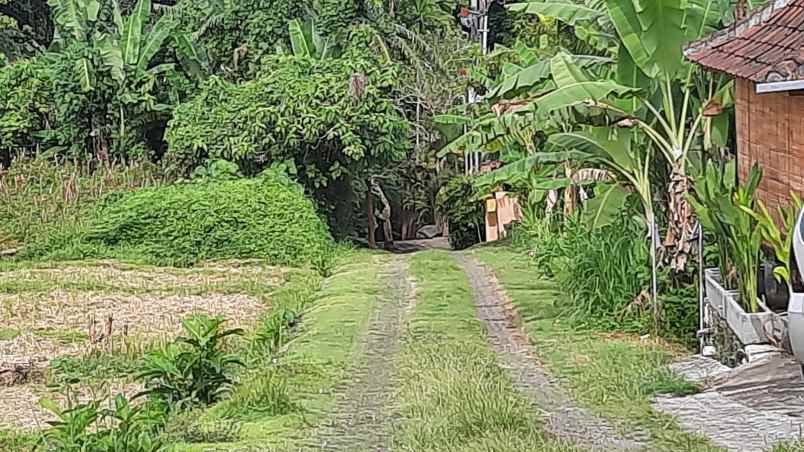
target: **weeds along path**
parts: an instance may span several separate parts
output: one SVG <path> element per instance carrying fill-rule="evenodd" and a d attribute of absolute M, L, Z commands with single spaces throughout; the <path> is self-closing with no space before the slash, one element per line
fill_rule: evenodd
<path fill-rule="evenodd" d="M 408 274 L 408 259 L 400 257 L 390 261 L 381 275 L 388 285 L 385 296 L 370 319 L 367 331 L 362 340 L 356 361 L 348 372 L 346 379 L 336 390 L 336 405 L 330 419 L 317 432 L 315 450 L 332 451 L 385 451 L 390 449 L 391 435 L 391 408 L 396 358 L 400 350 L 402 337 L 406 328 L 406 319 L 415 299 L 415 288 Z"/>
<path fill-rule="evenodd" d="M 475 299 L 477 316 L 485 325 L 489 341 L 513 380 L 516 388 L 528 397 L 535 408 L 542 411 L 545 421 L 545 429 L 558 437 L 592 450 L 638 450 L 647 447 L 641 440 L 622 436 L 617 429 L 604 419 L 594 415 L 578 405 L 538 361 L 525 333 L 517 326 L 515 310 L 506 300 L 494 276 L 473 258 L 464 254 L 454 253 L 455 258 L 460 262 L 469 278 Z"/>

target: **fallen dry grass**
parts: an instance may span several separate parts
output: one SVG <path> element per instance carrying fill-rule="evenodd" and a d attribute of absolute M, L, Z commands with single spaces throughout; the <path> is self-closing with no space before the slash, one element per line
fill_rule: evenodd
<path fill-rule="evenodd" d="M 217 262 L 189 269 L 147 267 L 105 261 L 86 264 L 69 264 L 62 267 L 23 268 L 0 273 L 0 324 L 17 332 L 0 341 L 0 369 L 14 363 L 29 363 L 44 370 L 55 357 L 80 356 L 100 350 L 111 342 L 116 346 L 131 342 L 154 343 L 172 340 L 181 330 L 181 321 L 195 314 L 221 315 L 227 318 L 227 327 L 248 327 L 256 322 L 269 305 L 269 292 L 285 280 L 283 269 L 262 265 L 258 262 Z M 43 426 L 48 417 L 36 403 L 44 396 L 51 397 L 40 378 L 29 383 L 0 388 L 0 427 L 29 429 Z M 124 382 L 112 382 L 111 393 L 119 393 Z"/>
<path fill-rule="evenodd" d="M 0 387 L 0 427 L 28 431 L 46 428 L 48 421 L 54 420 L 54 416 L 39 405 L 39 401 L 43 398 L 51 399 L 64 407 L 67 399 L 64 394 L 53 392 L 43 384 L 30 384 L 7 387 Z M 85 403 L 92 400 L 105 399 L 111 400 L 115 396 L 122 393 L 131 398 L 143 389 L 142 385 L 119 380 L 109 381 L 103 388 L 82 384 L 78 384 L 73 387 L 79 402 Z"/>
<path fill-rule="evenodd" d="M 182 291 L 190 291 L 194 293 L 220 291 L 230 286 L 257 281 L 261 284 L 275 286 L 281 284 L 284 274 L 281 268 L 262 265 L 254 261 L 234 261 L 216 262 L 188 269 L 180 268 L 163 268 L 125 264 L 112 261 L 99 261 L 89 264 L 71 265 L 55 268 L 34 268 L 4 272 L 0 272 L 0 288 L 5 287 L 15 290 L 35 292 L 50 288 L 68 287 L 92 288 L 130 292 L 165 292 L 174 293 Z"/>

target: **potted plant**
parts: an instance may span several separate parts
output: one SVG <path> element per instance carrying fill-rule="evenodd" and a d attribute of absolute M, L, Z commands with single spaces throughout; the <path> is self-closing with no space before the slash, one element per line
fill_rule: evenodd
<path fill-rule="evenodd" d="M 791 273 L 791 251 L 793 235 L 789 233 L 795 226 L 796 216 L 802 205 L 801 199 L 794 193 L 790 192 L 791 204 L 784 207 L 779 207 L 777 219 L 773 217 L 761 200 L 756 201 L 758 209 L 752 210 L 746 210 L 755 220 L 759 226 L 764 242 L 773 255 L 762 265 L 762 288 L 760 292 L 764 295 L 766 303 L 771 309 L 786 310 L 789 299 L 789 292 Z"/>
<path fill-rule="evenodd" d="M 734 161 L 721 166 L 709 162 L 703 169 L 701 176 L 694 180 L 694 195 L 690 201 L 705 229 L 715 234 L 719 248 L 719 269 L 706 271 L 706 296 L 715 313 L 725 320 L 731 329 L 744 345 L 768 342 L 767 327 L 773 320 L 773 315 L 758 301 L 758 270 L 763 236 L 755 211 L 756 201 L 755 194 L 762 176 L 762 170 L 756 165 L 743 186 L 737 186 L 733 183 Z"/>

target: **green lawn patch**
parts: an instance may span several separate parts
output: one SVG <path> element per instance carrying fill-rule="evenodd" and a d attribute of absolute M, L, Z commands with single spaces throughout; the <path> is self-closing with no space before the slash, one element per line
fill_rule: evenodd
<path fill-rule="evenodd" d="M 528 258 L 506 247 L 479 248 L 471 253 L 494 270 L 501 284 L 521 315 L 524 327 L 540 356 L 551 371 L 564 379 L 575 396 L 596 413 L 612 419 L 622 419 L 629 425 L 647 430 L 652 434 L 657 450 L 672 451 L 709 451 L 720 450 L 709 445 L 704 439 L 685 433 L 667 416 L 655 412 L 650 405 L 651 398 L 659 393 L 684 394 L 695 392 L 697 388 L 666 370 L 666 365 L 682 351 L 678 348 L 653 338 L 644 340 L 633 335 L 617 334 L 577 328 L 561 317 L 562 303 L 566 303 L 566 297 L 555 283 L 538 277 Z"/>
<path fill-rule="evenodd" d="M 486 342 L 482 325 L 476 320 L 472 294 L 465 273 L 446 252 L 425 252 L 412 256 L 412 273 L 416 280 L 417 301 L 411 324 L 411 332 L 400 358 L 398 405 L 401 420 L 394 437 L 395 451 L 483 451 L 508 452 L 531 451 L 570 451 L 572 447 L 552 440 L 541 431 L 537 417 L 529 403 L 514 388 L 506 373 L 498 364 L 494 353 Z"/>

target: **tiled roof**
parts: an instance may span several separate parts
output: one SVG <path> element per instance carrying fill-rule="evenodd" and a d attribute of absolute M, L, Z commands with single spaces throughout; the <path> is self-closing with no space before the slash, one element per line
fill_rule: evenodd
<path fill-rule="evenodd" d="M 730 28 L 717 32 L 707 38 L 692 44 L 685 50 L 686 57 L 691 61 L 710 69 L 727 73 L 736 77 L 745 78 L 759 83 L 798 80 L 804 79 L 804 0 L 770 0 L 768 4 Z"/>

